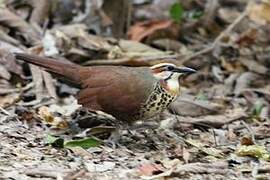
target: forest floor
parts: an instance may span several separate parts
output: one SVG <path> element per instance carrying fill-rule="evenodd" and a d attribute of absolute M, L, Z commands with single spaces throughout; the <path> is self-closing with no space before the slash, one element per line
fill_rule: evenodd
<path fill-rule="evenodd" d="M 2 0 L 0 4 L 0 179 L 55 179 L 59 180 L 88 179 L 240 179 L 270 179 L 270 80 L 269 76 L 270 60 L 270 1 L 222 0 L 162 1 L 157 0 L 109 1 L 81 0 L 34 1 Z M 167 110 L 153 120 L 158 128 L 144 128 L 133 130 L 120 130 L 121 138 L 117 146 L 107 141 L 115 127 L 113 123 L 109 123 L 113 118 L 100 112 L 87 112 L 78 105 L 76 99 L 77 88 L 66 82 L 58 79 L 38 67 L 16 60 L 12 53 L 21 52 L 43 56 L 48 56 L 87 66 L 102 65 L 150 66 L 162 62 L 170 62 L 180 66 L 195 68 L 198 72 L 180 80 L 182 94 Z"/>

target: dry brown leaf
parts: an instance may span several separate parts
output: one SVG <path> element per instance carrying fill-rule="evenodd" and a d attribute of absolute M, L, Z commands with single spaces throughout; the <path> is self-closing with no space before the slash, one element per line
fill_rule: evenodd
<path fill-rule="evenodd" d="M 256 79 L 256 75 L 254 73 L 248 72 L 244 72 L 246 73 L 241 74 L 236 81 L 235 89 L 234 90 L 234 94 L 237 96 L 241 94 L 245 89 L 250 87 L 251 82 Z"/>
<path fill-rule="evenodd" d="M 47 1 L 41 0 L 35 0 L 30 2 L 32 2 L 33 9 L 31 14 L 30 21 L 31 23 L 35 23 L 39 25 L 43 25 L 44 22 L 48 20 L 50 13 L 50 11 L 52 7 L 52 1 L 50 0 L 45 0 Z"/>
<path fill-rule="evenodd" d="M 18 46 L 20 45 L 20 42 L 16 39 L 10 36 L 5 32 L 1 29 L 0 30 L 0 39 L 5 42 Z"/>
<path fill-rule="evenodd" d="M 267 68 L 263 65 L 259 63 L 255 60 L 251 59 L 241 58 L 238 60 L 251 71 L 256 73 L 264 75 L 269 74 L 269 72 L 268 68 Z"/>
<path fill-rule="evenodd" d="M 249 29 L 246 31 L 242 33 L 241 34 L 236 41 L 237 44 L 241 47 L 246 46 L 250 46 L 254 44 L 256 40 L 258 34 L 258 30 L 254 28 L 250 28 L 252 29 Z"/>
<path fill-rule="evenodd" d="M 156 31 L 164 29 L 169 29 L 171 28 L 173 24 L 173 22 L 168 20 L 157 20 L 153 21 L 141 22 L 137 23 L 131 27 L 130 28 L 128 32 L 128 35 L 129 39 L 136 41 L 141 41 L 145 38 L 155 33 Z M 172 27 L 172 33 L 174 31 Z"/>
<path fill-rule="evenodd" d="M 19 95 L 17 94 L 18 95 L 11 94 L 13 95 L 1 96 L 0 97 L 0 107 L 2 107 L 3 108 L 12 104 L 18 99 Z"/>
<path fill-rule="evenodd" d="M 14 57 L 8 50 L 3 49 L 2 50 L 0 46 L 0 68 L 1 68 L 0 72 L 0 76 L 1 76 L 6 79 L 10 79 L 11 75 L 8 73 L 11 72 L 21 77 L 24 77 L 23 74 L 22 68 L 16 61 Z M 8 71 L 10 72 L 7 72 Z"/>
<path fill-rule="evenodd" d="M 206 100 L 197 100 L 195 96 L 186 95 L 179 97 L 176 101 L 171 104 L 169 108 L 173 113 L 184 116 L 193 116 L 191 117 L 204 115 L 211 114 L 215 114 L 223 112 L 225 109 L 225 107 L 221 104 L 214 103 Z"/>
<path fill-rule="evenodd" d="M 270 23 L 270 4 L 265 2 L 261 2 L 263 3 L 257 3 L 259 4 L 253 3 L 254 4 L 250 5 L 249 10 L 249 15 L 248 13 L 249 18 L 259 24 L 264 24 L 262 25 L 269 23 Z"/>
<path fill-rule="evenodd" d="M 196 118 L 190 117 L 177 116 L 177 123 L 185 123 L 196 124 L 200 125 L 209 126 L 217 128 L 219 128 L 226 124 L 232 123 L 232 122 L 243 119 L 247 117 L 247 115 L 244 111 L 244 110 L 240 108 L 237 108 L 232 110 L 228 110 L 223 114 L 213 115 L 209 115 L 197 117 Z"/>
<path fill-rule="evenodd" d="M 254 143 L 252 139 L 252 137 L 251 137 L 247 135 L 241 138 L 241 145 L 254 145 Z"/>
<path fill-rule="evenodd" d="M 53 113 L 51 113 L 49 108 L 45 106 L 43 106 L 39 108 L 38 113 L 41 118 L 42 119 L 43 119 L 46 124 L 48 124 L 52 125 L 52 126 L 57 128 L 64 129 L 68 128 L 68 123 L 63 119 L 59 117 L 54 116 Z"/>
<path fill-rule="evenodd" d="M 12 28 L 19 31 L 20 32 L 22 36 L 24 36 L 27 41 L 32 44 L 38 43 L 40 39 L 40 36 L 38 32 L 29 24 L 20 17 L 15 14 L 6 8 L 0 8 L 0 24 L 1 24 L 10 28 Z"/>
<path fill-rule="evenodd" d="M 162 165 L 158 164 L 145 164 L 141 165 L 138 169 L 140 174 L 146 176 L 150 176 L 154 174 L 158 174 L 163 172 L 164 171 L 164 167 L 163 169 Z"/>

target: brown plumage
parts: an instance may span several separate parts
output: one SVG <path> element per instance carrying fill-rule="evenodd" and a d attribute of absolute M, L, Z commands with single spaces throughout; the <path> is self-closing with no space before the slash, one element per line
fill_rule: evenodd
<path fill-rule="evenodd" d="M 15 57 L 20 60 L 45 68 L 49 72 L 51 72 L 61 76 L 81 86 L 81 90 L 78 95 L 78 103 L 89 109 L 103 111 L 112 115 L 118 119 L 127 122 L 132 122 L 136 120 L 140 120 L 147 119 L 163 110 L 165 108 L 173 101 L 178 94 L 172 94 L 168 91 L 168 87 L 165 88 L 167 82 L 177 70 L 181 73 L 192 72 L 190 68 L 178 68 L 173 65 L 175 72 L 167 70 L 169 72 L 165 72 L 169 75 L 166 79 L 159 78 L 161 72 L 159 70 L 159 74 L 155 74 L 154 68 L 144 67 L 139 67 L 109 66 L 102 66 L 84 67 L 79 65 L 68 63 L 64 61 L 32 55 L 20 53 L 16 53 Z M 162 96 L 163 93 L 166 98 L 168 95 L 168 100 Z M 165 68 L 167 64 L 161 66 Z M 150 102 L 152 106 L 147 106 Z M 168 66 L 173 66 L 169 64 Z"/>

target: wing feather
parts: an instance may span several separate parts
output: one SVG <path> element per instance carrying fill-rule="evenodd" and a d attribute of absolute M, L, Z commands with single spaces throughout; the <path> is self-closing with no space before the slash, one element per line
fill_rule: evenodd
<path fill-rule="evenodd" d="M 102 66 L 89 69 L 84 69 L 80 72 L 82 81 L 81 82 L 82 86 L 82 90 L 78 93 L 78 100 L 80 104 L 91 109 L 100 110 L 108 113 L 116 117 L 116 118 L 128 121 L 128 119 L 125 119 L 137 113 L 141 105 L 141 104 L 145 102 L 149 96 L 157 80 L 153 77 L 149 69 L 145 67 L 137 68 L 121 67 L 105 66 Z"/>

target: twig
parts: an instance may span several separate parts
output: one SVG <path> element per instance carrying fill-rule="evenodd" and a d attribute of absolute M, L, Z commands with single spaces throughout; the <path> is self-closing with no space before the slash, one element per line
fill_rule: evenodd
<path fill-rule="evenodd" d="M 244 121 L 243 120 L 241 121 L 242 123 L 248 131 L 250 134 L 252 140 L 254 144 L 258 144 L 256 142 L 255 135 L 253 131 L 249 125 Z"/>
<path fill-rule="evenodd" d="M 0 111 L 1 111 L 5 114 L 9 116 L 11 115 L 9 112 L 4 109 L 5 108 L 0 107 Z"/>
<path fill-rule="evenodd" d="M 208 47 L 192 54 L 186 58 L 185 57 L 184 62 L 188 61 L 200 55 L 208 53 L 212 51 L 222 39 L 234 29 L 236 25 L 237 25 L 247 16 L 248 12 L 248 8 L 250 3 L 248 3 L 245 9 L 234 21 L 234 22 L 229 25 L 225 30 L 220 33 L 218 37 L 216 37 L 216 38 L 212 44 Z"/>
<path fill-rule="evenodd" d="M 11 93 L 23 92 L 28 90 L 34 86 L 34 85 L 32 82 L 30 83 L 25 86 L 20 88 L 10 89 L 0 89 L 0 95 L 3 95 Z"/>

